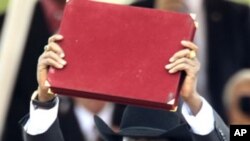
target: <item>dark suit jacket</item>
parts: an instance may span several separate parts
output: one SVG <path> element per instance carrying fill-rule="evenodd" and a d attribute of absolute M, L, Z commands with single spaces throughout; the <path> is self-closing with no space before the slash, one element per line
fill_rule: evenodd
<path fill-rule="evenodd" d="M 77 134 L 73 133 L 74 131 L 75 130 L 68 125 L 67 129 L 69 130 L 67 132 L 63 132 L 63 130 L 60 130 L 60 126 L 58 118 L 52 125 L 45 133 L 34 136 L 30 135 L 25 132 L 24 133 L 23 138 L 24 136 L 24 141 L 64 141 L 64 136 L 65 138 L 66 136 L 65 141 L 85 141 L 83 140 L 79 140 L 81 139 L 74 136 L 71 136 L 75 134 L 77 137 Z M 193 136 L 193 141 L 229 141 L 229 130 L 228 128 L 216 112 L 214 112 L 215 122 L 215 128 L 210 134 L 203 136 L 198 135 L 194 134 L 190 131 L 190 135 L 191 133 Z M 25 117 L 21 122 L 22 125 L 25 125 L 26 122 L 28 117 Z M 72 122 L 67 120 L 67 122 L 69 122 L 73 124 Z M 68 134 L 72 134 L 69 136 L 68 135 Z M 68 140 L 67 136 L 68 137 L 70 137 Z"/>

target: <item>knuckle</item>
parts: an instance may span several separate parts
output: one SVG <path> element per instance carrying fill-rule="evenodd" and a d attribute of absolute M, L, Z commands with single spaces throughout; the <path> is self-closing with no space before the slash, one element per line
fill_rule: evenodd
<path fill-rule="evenodd" d="M 49 51 L 48 54 L 49 57 L 53 57 L 54 56 L 54 52 L 53 51 Z"/>
<path fill-rule="evenodd" d="M 48 39 L 48 43 L 52 42 L 53 37 L 51 37 Z"/>
<path fill-rule="evenodd" d="M 47 54 L 48 57 L 51 57 L 52 56 L 52 52 L 50 51 L 48 51 Z"/>
<path fill-rule="evenodd" d="M 54 35 L 50 37 L 49 36 L 48 41 L 49 43 L 54 41 L 54 38 L 57 36 L 55 35 Z"/>
<path fill-rule="evenodd" d="M 190 49 L 185 49 L 184 55 L 185 54 L 189 54 L 190 53 Z"/>
<path fill-rule="evenodd" d="M 53 60 L 49 58 L 47 60 L 46 58 L 46 63 L 49 67 L 50 66 L 53 64 Z"/>
<path fill-rule="evenodd" d="M 49 42 L 48 45 L 50 47 L 52 47 L 53 42 Z"/>
<path fill-rule="evenodd" d="M 47 59 L 44 61 L 46 65 L 49 65 L 50 62 L 49 59 Z"/>
<path fill-rule="evenodd" d="M 54 51 L 55 46 L 55 42 L 53 41 L 52 40 L 49 44 L 49 45 L 52 51 L 53 49 Z"/>

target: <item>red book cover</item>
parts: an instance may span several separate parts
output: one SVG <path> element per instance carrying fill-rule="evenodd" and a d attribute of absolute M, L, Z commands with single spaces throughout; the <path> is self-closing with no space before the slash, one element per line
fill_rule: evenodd
<path fill-rule="evenodd" d="M 78 0 L 70 0 L 66 5 L 62 22 L 58 33 L 63 35 L 64 39 L 59 43 L 65 52 L 67 64 L 64 69 L 60 70 L 50 69 L 48 79 L 51 84 L 52 91 L 64 95 L 91 98 L 105 100 L 120 103 L 137 105 L 155 108 L 169 109 L 170 110 L 175 108 L 178 102 L 178 98 L 181 79 L 181 73 L 170 74 L 165 70 L 164 66 L 169 63 L 169 58 L 176 52 L 183 48 L 180 43 L 181 40 L 192 40 L 195 30 L 194 22 L 189 14 L 185 14 L 163 11 L 152 9 L 88 1 Z"/>

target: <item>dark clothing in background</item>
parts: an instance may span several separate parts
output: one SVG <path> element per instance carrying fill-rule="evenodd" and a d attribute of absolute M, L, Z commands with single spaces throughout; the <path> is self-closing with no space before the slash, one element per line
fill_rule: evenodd
<path fill-rule="evenodd" d="M 20 126 L 18 123 L 19 119 L 25 115 L 29 110 L 29 103 L 31 95 L 38 85 L 36 79 L 36 67 L 38 58 L 43 51 L 43 47 L 47 42 L 48 38 L 51 34 L 48 29 L 48 27 L 43 14 L 42 8 L 38 2 L 35 9 L 29 33 L 23 56 L 18 73 L 17 79 L 13 93 L 13 96 L 11 100 L 10 106 L 8 111 L 7 120 L 5 124 L 2 140 L 0 141 L 22 141 Z"/>
<path fill-rule="evenodd" d="M 249 7 L 219 0 L 206 0 L 207 22 L 208 40 L 208 80 L 209 88 L 211 95 L 211 103 L 217 112 L 225 119 L 226 119 L 223 106 L 222 97 L 224 86 L 230 77 L 239 70 L 245 68 L 250 67 L 250 61 L 249 57 L 250 51 L 250 16 Z"/>
<path fill-rule="evenodd" d="M 1 34 L 3 23 L 4 19 L 4 15 L 0 15 L 0 32 Z"/>
<path fill-rule="evenodd" d="M 30 98 L 33 91 L 37 89 L 38 84 L 36 78 L 36 72 L 37 60 L 44 50 L 44 45 L 46 45 L 49 37 L 54 33 L 50 33 L 49 27 L 46 21 L 43 11 L 44 10 L 39 2 L 36 6 L 27 41 L 21 64 L 12 98 L 10 106 L 8 113 L 6 124 L 5 124 L 3 136 L 1 141 L 23 141 L 21 132 L 21 128 L 18 122 L 25 114 L 29 112 L 29 108 Z M 65 141 L 71 141 L 72 139 L 78 141 L 84 141 L 84 135 L 82 134 L 74 113 L 73 112 L 73 102 L 70 101 L 68 104 L 71 105 L 67 111 L 59 112 L 59 117 L 61 124 L 61 128 L 65 138 Z M 113 124 L 119 127 L 120 120 L 124 107 L 120 105 L 116 105 L 113 117 Z M 73 128 L 67 128 L 71 126 Z"/>

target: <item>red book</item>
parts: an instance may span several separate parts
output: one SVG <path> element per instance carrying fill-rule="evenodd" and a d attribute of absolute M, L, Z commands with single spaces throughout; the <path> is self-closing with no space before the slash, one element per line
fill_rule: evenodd
<path fill-rule="evenodd" d="M 174 109 L 178 102 L 178 97 L 181 80 L 181 73 L 170 74 L 165 70 L 164 66 L 169 63 L 169 58 L 176 52 L 184 48 L 180 44 L 181 39 L 192 40 L 195 30 L 194 20 L 188 14 L 184 14 L 150 9 L 96 2 L 79 0 L 70 0 L 66 5 L 59 33 L 63 35 L 64 39 L 59 43 L 65 52 L 67 64 L 64 69 L 60 70 L 50 69 L 48 79 L 52 86 L 52 91 L 59 94 L 105 100 L 120 103 L 130 104 L 155 108 Z"/>

